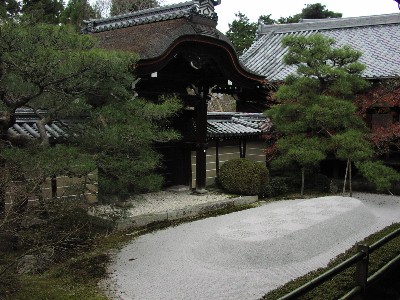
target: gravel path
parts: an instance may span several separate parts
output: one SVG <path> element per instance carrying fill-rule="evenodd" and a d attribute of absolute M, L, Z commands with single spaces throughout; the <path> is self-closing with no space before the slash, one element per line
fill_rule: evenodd
<path fill-rule="evenodd" d="M 214 218 L 200 220 L 139 237 L 116 254 L 110 270 L 109 286 L 110 296 L 114 299 L 175 299 L 208 299 L 258 299 L 265 293 L 295 278 L 325 265 L 333 258 L 370 234 L 400 220 L 400 197 L 365 194 L 356 194 L 354 198 L 334 196 L 305 200 L 290 200 L 271 203 L 259 207 Z"/>
<path fill-rule="evenodd" d="M 138 195 L 132 198 L 126 203 L 128 208 L 123 208 L 107 205 L 94 207 L 92 213 L 98 215 L 108 215 L 112 214 L 119 215 L 123 214 L 126 217 L 131 217 L 148 214 L 165 212 L 184 208 L 188 206 L 225 200 L 228 196 L 224 194 L 212 192 L 202 195 L 196 195 L 186 190 L 182 191 L 161 191 L 161 192 Z"/>

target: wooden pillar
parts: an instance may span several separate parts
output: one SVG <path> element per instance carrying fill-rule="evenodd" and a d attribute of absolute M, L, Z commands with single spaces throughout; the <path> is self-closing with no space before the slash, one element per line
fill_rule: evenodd
<path fill-rule="evenodd" d="M 208 192 L 205 190 L 206 182 L 206 160 L 207 138 L 207 106 L 209 87 L 206 83 L 201 86 L 201 92 L 199 102 L 197 106 L 196 119 L 196 192 L 202 194 Z"/>
<path fill-rule="evenodd" d="M 247 148 L 246 140 L 244 139 L 242 140 L 240 140 L 239 144 L 240 158 L 245 158 L 246 156 L 246 146 Z"/>

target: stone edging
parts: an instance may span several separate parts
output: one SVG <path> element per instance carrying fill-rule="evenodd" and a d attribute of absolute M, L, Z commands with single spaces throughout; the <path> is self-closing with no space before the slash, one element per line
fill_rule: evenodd
<path fill-rule="evenodd" d="M 125 218 L 121 219 L 116 222 L 116 229 L 118 230 L 133 229 L 143 227 L 152 223 L 158 222 L 169 221 L 174 221 L 186 218 L 195 217 L 200 215 L 217 211 L 223 209 L 237 207 L 250 204 L 258 201 L 258 196 L 240 196 L 242 197 L 233 198 L 221 201 L 200 204 L 192 206 L 188 206 L 184 208 L 170 211 L 151 214 L 148 214 Z"/>

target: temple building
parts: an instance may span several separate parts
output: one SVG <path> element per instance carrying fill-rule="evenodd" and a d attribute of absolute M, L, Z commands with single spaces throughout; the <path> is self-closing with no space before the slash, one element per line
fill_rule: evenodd
<path fill-rule="evenodd" d="M 207 122 L 207 103 L 213 93 L 232 94 L 237 103 L 237 112 L 262 112 L 265 106 L 266 96 L 266 82 L 263 77 L 247 68 L 240 62 L 234 49 L 227 37 L 216 29 L 218 17 L 214 9 L 222 1 L 218 0 L 195 0 L 178 4 L 154 8 L 106 18 L 86 21 L 85 33 L 95 35 L 100 41 L 100 47 L 112 50 L 130 51 L 139 54 L 139 59 L 135 70 L 137 78 L 133 85 L 138 96 L 157 102 L 162 94 L 175 94 L 183 100 L 184 108 L 175 123 L 175 127 L 183 136 L 182 140 L 174 144 L 164 145 L 160 149 L 164 157 L 164 174 L 168 185 L 181 185 L 190 186 L 200 193 L 204 192 L 208 180 L 217 174 L 219 165 L 223 160 L 219 160 L 219 155 L 227 159 L 237 155 L 243 157 L 255 147 L 247 147 L 247 141 L 256 140 L 269 128 L 268 121 L 262 115 L 244 114 L 209 115 Z M 265 161 L 261 143 L 256 150 L 259 161 Z"/>

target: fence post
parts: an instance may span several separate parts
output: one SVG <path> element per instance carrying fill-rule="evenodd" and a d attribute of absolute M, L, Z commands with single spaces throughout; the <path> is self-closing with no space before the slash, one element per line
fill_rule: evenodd
<path fill-rule="evenodd" d="M 366 291 L 368 274 L 369 254 L 369 246 L 365 245 L 358 245 L 358 252 L 364 253 L 365 255 L 362 260 L 358 261 L 356 265 L 355 280 L 357 285 L 361 287 L 362 289 L 361 296 L 356 298 L 359 299 L 364 299 L 365 291 Z"/>

